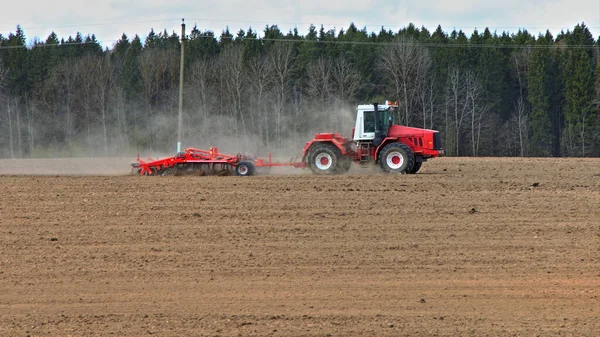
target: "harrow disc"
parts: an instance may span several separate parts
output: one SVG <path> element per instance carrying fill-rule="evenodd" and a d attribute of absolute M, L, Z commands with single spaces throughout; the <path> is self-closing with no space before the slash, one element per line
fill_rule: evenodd
<path fill-rule="evenodd" d="M 173 167 L 163 169 L 158 172 L 159 175 L 166 176 L 223 176 L 232 175 L 234 169 L 231 165 L 227 164 L 196 163 L 186 163 L 184 164 L 179 164 Z"/>

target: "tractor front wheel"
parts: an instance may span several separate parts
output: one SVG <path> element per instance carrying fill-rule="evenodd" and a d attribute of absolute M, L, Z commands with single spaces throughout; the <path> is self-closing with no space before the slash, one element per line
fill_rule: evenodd
<path fill-rule="evenodd" d="M 332 144 L 328 143 L 324 143 L 320 144 L 316 144 L 312 146 L 307 157 L 308 159 L 308 165 L 312 172 L 316 174 L 333 174 L 337 172 L 338 163 L 341 157 L 341 153 L 337 147 Z"/>
<path fill-rule="evenodd" d="M 415 162 L 415 158 L 411 149 L 406 145 L 402 143 L 392 143 L 385 146 L 381 151 L 379 155 L 379 163 L 385 173 L 398 173 L 402 174 L 412 172 Z"/>
<path fill-rule="evenodd" d="M 407 173 L 412 174 L 416 174 L 418 172 L 422 165 L 422 162 L 415 162 L 413 168 Z"/>

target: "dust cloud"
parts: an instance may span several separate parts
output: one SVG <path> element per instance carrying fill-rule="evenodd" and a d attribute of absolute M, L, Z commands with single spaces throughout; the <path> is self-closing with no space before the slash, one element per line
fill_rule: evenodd
<path fill-rule="evenodd" d="M 106 136 L 99 130 L 89 132 L 70 142 L 69 146 L 62 149 L 54 148 L 37 148 L 32 159 L 0 159 L 0 175 L 127 175 L 132 173 L 131 164 L 136 162 L 137 155 L 143 160 L 153 160 L 174 156 L 177 152 L 176 132 L 166 132 L 175 128 L 172 118 L 156 116 L 153 127 L 158 133 L 171 135 L 160 138 L 172 140 L 156 142 L 161 146 L 145 146 L 136 149 L 128 145 L 131 140 L 128 135 L 113 131 Z M 280 143 L 265 136 L 264 130 L 247 130 L 243 133 L 244 126 L 233 118 L 221 116 L 213 117 L 207 116 L 207 122 L 195 130 L 189 127 L 184 133 L 181 149 L 194 148 L 205 150 L 216 147 L 220 153 L 231 155 L 243 154 L 250 157 L 267 159 L 270 153 L 274 162 L 286 163 L 302 161 L 302 151 L 307 142 L 311 141 L 317 133 L 338 133 L 350 139 L 354 125 L 354 112 L 352 106 L 331 111 L 313 111 L 309 114 L 300 114 L 294 118 L 283 118 L 280 133 Z M 309 170 L 298 169 L 290 167 L 259 168 L 259 174 L 310 174 Z M 302 133 L 291 130 L 306 130 Z M 304 127 L 298 127 L 301 122 Z M 351 172 L 357 171 L 353 168 Z"/>

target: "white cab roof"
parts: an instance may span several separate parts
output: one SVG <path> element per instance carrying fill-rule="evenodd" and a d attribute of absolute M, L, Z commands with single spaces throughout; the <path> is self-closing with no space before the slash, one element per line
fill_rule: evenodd
<path fill-rule="evenodd" d="M 373 109 L 373 104 L 362 104 L 357 107 L 357 110 L 368 111 L 372 111 Z M 384 110 L 391 107 L 397 107 L 397 105 L 395 104 L 387 104 L 390 103 L 389 101 L 378 105 L 378 109 L 380 110 Z"/>

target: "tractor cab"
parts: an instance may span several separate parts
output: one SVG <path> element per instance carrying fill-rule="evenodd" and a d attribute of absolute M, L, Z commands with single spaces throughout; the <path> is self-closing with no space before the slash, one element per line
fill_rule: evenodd
<path fill-rule="evenodd" d="M 393 125 L 393 112 L 398 109 L 398 104 L 387 100 L 385 104 L 378 104 L 376 103 L 364 105 L 359 105 L 357 109 L 356 122 L 353 136 L 353 140 L 361 142 L 374 141 L 387 137 L 389 128 Z"/>

